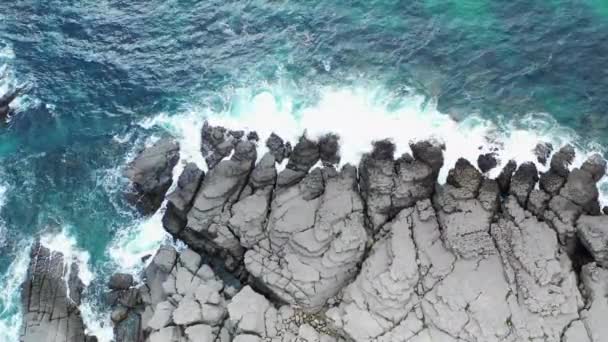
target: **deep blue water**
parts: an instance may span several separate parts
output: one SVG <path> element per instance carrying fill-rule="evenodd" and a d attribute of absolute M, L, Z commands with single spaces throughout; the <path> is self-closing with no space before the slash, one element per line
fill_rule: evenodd
<path fill-rule="evenodd" d="M 296 117 L 299 109 L 313 106 L 327 86 L 342 88 L 371 85 L 384 89 L 396 101 L 420 94 L 439 111 L 461 121 L 473 115 L 495 123 L 517 122 L 517 127 L 534 130 L 545 121 L 573 130 L 580 148 L 608 146 L 608 2 L 604 0 L 576 0 L 514 1 L 480 0 L 355 1 L 321 0 L 296 1 L 90 0 L 7 0 L 0 2 L 0 66 L 4 66 L 10 78 L 0 82 L 0 89 L 27 82 L 33 86 L 29 94 L 17 103 L 17 115 L 0 132 L 0 185 L 5 189 L 1 211 L 0 270 L 3 293 L 0 297 L 0 322 L 10 325 L 18 310 L 19 259 L 31 238 L 41 233 L 69 235 L 76 250 L 89 252 L 89 267 L 98 276 L 90 291 L 99 291 L 98 285 L 117 261 L 108 247 L 124 237 L 116 235 L 141 226 L 141 220 L 119 194 L 125 185 L 119 170 L 135 149 L 154 135 L 171 133 L 171 127 L 141 124 L 160 116 L 176 120 L 187 113 L 230 113 L 238 118 L 238 108 L 249 105 L 247 99 L 264 90 L 290 95 Z M 15 330 L 8 330 L 1 338 L 11 342 Z M 527 119 L 534 113 L 548 113 L 533 122 Z"/>

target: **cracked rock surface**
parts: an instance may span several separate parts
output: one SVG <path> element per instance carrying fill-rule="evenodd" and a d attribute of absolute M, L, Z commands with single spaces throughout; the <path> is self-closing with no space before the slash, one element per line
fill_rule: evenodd
<path fill-rule="evenodd" d="M 599 210 L 597 182 L 605 175 L 606 163 L 599 154 L 572 168 L 574 149 L 568 145 L 554 152 L 552 146 L 541 145 L 536 149 L 539 164 L 507 162 L 497 179 L 489 179 L 487 157 L 477 167 L 464 158 L 449 166 L 446 184 L 437 183 L 445 146 L 435 141 L 411 142 L 409 153 L 395 157 L 396 146 L 389 140 L 375 141 L 358 166 L 339 165 L 339 135 L 328 134 L 317 138 L 303 135 L 293 149 L 274 133 L 266 142 L 267 153 L 258 156 L 253 134 L 204 125 L 202 148 L 210 170 L 204 174 L 193 165 L 187 165 L 168 201 L 162 226 L 182 243 L 179 248 L 163 245 L 149 261 L 138 284 L 126 275 L 115 275 L 109 295 L 113 308 L 112 317 L 117 341 L 310 342 L 524 342 L 600 342 L 608 336 L 605 322 L 608 312 L 608 218 Z M 538 167 L 546 162 L 549 169 L 539 174 Z M 285 168 L 279 172 L 277 166 L 286 158 Z"/>

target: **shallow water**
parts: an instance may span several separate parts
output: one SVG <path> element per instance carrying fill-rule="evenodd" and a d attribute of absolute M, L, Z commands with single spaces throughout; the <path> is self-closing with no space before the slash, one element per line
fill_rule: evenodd
<path fill-rule="evenodd" d="M 475 158 L 480 148 L 500 147 L 504 162 L 509 158 L 530 159 L 530 150 L 540 139 L 556 144 L 572 141 L 579 150 L 579 162 L 589 151 L 604 151 L 608 143 L 608 60 L 608 5 L 602 0 L 499 1 L 495 0 L 347 1 L 232 1 L 154 0 L 136 3 L 122 0 L 45 1 L 23 0 L 0 2 L 0 66 L 7 76 L 0 84 L 0 92 L 27 81 L 33 90 L 16 104 L 17 115 L 0 132 L 0 341 L 16 341 L 19 329 L 13 328 L 19 321 L 19 286 L 27 266 L 27 246 L 36 235 L 52 236 L 90 269 L 91 302 L 87 304 L 86 319 L 99 322 L 96 299 L 108 274 L 117 267 L 132 269 L 140 267 L 139 258 L 153 250 L 165 236 L 159 224 L 160 213 L 148 219 L 138 217 L 119 195 L 126 184 L 119 171 L 139 147 L 167 133 L 178 137 L 182 146 L 182 159 L 204 164 L 198 152 L 199 128 L 205 118 L 234 127 L 256 129 L 263 136 L 273 130 L 292 140 L 306 127 L 313 136 L 331 129 L 341 134 L 343 162 L 356 162 L 371 140 L 391 135 L 404 152 L 410 139 L 434 136 L 447 142 L 448 165 L 461 156 Z"/>

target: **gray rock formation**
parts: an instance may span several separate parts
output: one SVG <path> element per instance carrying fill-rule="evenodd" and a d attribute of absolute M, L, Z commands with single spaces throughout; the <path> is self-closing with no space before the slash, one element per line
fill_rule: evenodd
<path fill-rule="evenodd" d="M 39 243 L 35 243 L 31 251 L 31 258 L 26 280 L 22 286 L 22 300 L 24 317 L 20 342 L 37 342 L 41 341 L 56 342 L 83 342 L 94 341 L 94 337 L 85 336 L 85 327 L 78 306 L 80 305 L 83 285 L 78 276 L 78 265 L 65 262 L 62 252 L 51 251 Z"/>
<path fill-rule="evenodd" d="M 126 177 L 129 178 L 133 185 L 132 192 L 128 193 L 127 198 L 138 207 L 141 212 L 145 214 L 150 214 L 155 212 L 161 205 L 165 195 L 172 183 L 172 175 L 173 169 L 179 160 L 179 145 L 172 138 L 164 138 L 155 143 L 153 146 L 146 148 L 132 161 L 128 165 L 125 170 Z"/>
<path fill-rule="evenodd" d="M 597 181 L 605 174 L 606 162 L 596 154 L 579 167 L 569 170 L 574 156 L 572 147 L 564 147 L 553 155 L 548 172 L 539 175 L 533 163 L 507 163 L 498 179 L 490 179 L 464 158 L 451 167 L 445 184 L 436 184 L 443 161 L 443 145 L 433 141 L 411 143 L 411 152 L 395 158 L 395 145 L 387 139 L 373 143 L 372 151 L 364 155 L 358 169 L 348 164 L 338 169 L 339 148 L 337 136 L 329 134 L 316 141 L 303 136 L 291 152 L 285 169 L 277 173 L 276 164 L 288 156 L 286 144 L 274 134 L 267 142 L 268 152 L 257 160 L 255 139 L 243 139 L 245 133 L 207 126 L 203 149 L 216 163 L 206 176 L 192 164 L 186 167 L 169 199 L 163 223 L 166 230 L 189 247 L 182 250 L 163 245 L 146 267 L 140 285 L 124 274 L 112 277 L 108 297 L 113 309 L 111 316 L 117 341 L 314 342 L 464 342 L 599 342 L 608 334 L 603 323 L 608 312 L 608 219 L 599 212 Z"/>

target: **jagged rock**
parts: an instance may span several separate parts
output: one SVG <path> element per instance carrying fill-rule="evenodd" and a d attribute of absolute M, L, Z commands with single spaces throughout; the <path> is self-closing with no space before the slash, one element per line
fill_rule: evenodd
<path fill-rule="evenodd" d="M 264 236 L 264 225 L 265 225 L 274 185 L 276 181 L 277 173 L 275 167 L 275 158 L 271 153 L 267 153 L 256 166 L 253 171 L 250 178 L 250 194 L 243 194 L 242 199 L 233 205 L 232 210 L 234 214 L 230 219 L 228 223 L 229 227 L 239 238 L 241 245 L 245 248 L 251 248 L 261 240 Z"/>
<path fill-rule="evenodd" d="M 563 146 L 559 151 L 554 154 L 551 160 L 550 165 L 550 170 L 562 177 L 568 177 L 569 171 L 569 167 L 572 163 L 574 159 L 575 155 L 575 151 L 572 145 L 568 144 Z"/>
<path fill-rule="evenodd" d="M 130 288 L 133 284 L 134 282 L 133 276 L 129 274 L 117 273 L 111 276 L 109 281 L 108 286 L 111 290 L 126 290 Z"/>
<path fill-rule="evenodd" d="M 225 128 L 220 126 L 212 126 L 206 121 L 205 121 L 202 128 L 201 135 L 201 152 L 207 164 L 209 170 L 215 168 L 225 157 L 229 156 L 243 135 L 236 132 L 229 131 Z"/>
<path fill-rule="evenodd" d="M 247 140 L 254 142 L 258 142 L 260 138 L 259 139 L 259 135 L 254 131 L 252 131 L 247 134 Z"/>
<path fill-rule="evenodd" d="M 598 264 L 604 267 L 608 267 L 608 216 L 594 216 L 582 215 L 577 222 L 577 233 L 582 243 L 591 254 Z"/>
<path fill-rule="evenodd" d="M 606 325 L 605 318 L 608 314 L 608 288 L 606 284 L 608 284 L 608 270 L 593 263 L 582 266 L 581 276 L 583 292 L 587 300 L 587 306 L 581 313 L 582 321 L 590 339 L 587 341 L 594 342 L 602 342 L 608 335 L 608 325 Z"/>
<path fill-rule="evenodd" d="M 147 214 L 155 212 L 160 206 L 168 189 L 172 183 L 172 172 L 179 159 L 179 146 L 176 141 L 170 138 L 164 138 L 155 143 L 154 145 L 145 149 L 129 164 L 125 170 L 125 175 L 133 184 L 133 193 L 129 193 L 127 197 L 131 202 L 135 204 L 142 213 Z"/>
<path fill-rule="evenodd" d="M 248 178 L 253 168 L 256 157 L 256 149 L 253 143 L 247 141 L 238 143 L 231 159 L 222 161 L 208 173 L 202 183 L 187 217 L 187 226 L 177 237 L 185 241 L 188 246 L 197 251 L 216 255 L 225 260 L 226 266 L 232 269 L 236 269 L 243 254 L 243 250 L 238 238 L 228 227 L 231 206 L 237 201 L 247 183 Z"/>
<path fill-rule="evenodd" d="M 530 193 L 534 188 L 536 184 L 539 179 L 537 169 L 534 163 L 528 162 L 522 164 L 517 170 L 513 176 L 511 181 L 509 193 L 515 196 L 522 207 L 526 207 Z"/>
<path fill-rule="evenodd" d="M 560 248 L 556 234 L 546 223 L 538 221 L 536 217 L 525 211 L 511 195 L 505 202 L 503 215 L 496 224 L 492 225 L 491 231 L 504 263 L 505 273 L 512 292 L 506 296 L 513 315 L 511 321 L 519 340 L 530 340 L 561 341 L 561 335 L 569 326 L 571 322 L 579 318 L 578 311 L 583 307 L 582 299 L 577 287 L 577 282 L 569 258 Z"/>
<path fill-rule="evenodd" d="M 510 186 L 513 174 L 517 168 L 517 163 L 513 160 L 509 160 L 499 175 L 496 179 L 500 189 L 501 193 L 508 193 Z"/>
<path fill-rule="evenodd" d="M 363 156 L 359 168 L 361 194 L 367 206 L 367 213 L 375 229 L 388 220 L 392 210 L 391 194 L 394 188 L 395 169 L 394 164 L 394 156 L 395 146 L 391 141 L 387 140 L 374 142 L 372 152 Z"/>
<path fill-rule="evenodd" d="M 338 308 L 331 310 L 328 315 L 336 319 L 335 324 L 347 333 L 349 337 L 356 341 L 370 341 L 378 338 L 383 341 L 406 340 L 413 337 L 414 333 L 404 334 L 398 327 L 398 322 L 402 322 L 418 303 L 420 299 L 417 290 L 421 275 L 418 269 L 417 260 L 417 251 L 412 235 L 412 226 L 429 224 L 422 220 L 430 216 L 425 210 L 433 211 L 430 202 L 426 200 L 415 207 L 404 209 L 391 221 L 385 225 L 386 235 L 374 244 L 355 281 L 343 290 L 343 299 Z"/>
<path fill-rule="evenodd" d="M 551 195 L 542 190 L 537 189 L 533 189 L 530 193 L 528 200 L 527 207 L 528 210 L 538 217 L 543 217 L 544 212 L 548 206 L 549 202 L 551 198 Z"/>
<path fill-rule="evenodd" d="M 443 229 L 442 235 L 446 245 L 458 255 L 464 258 L 470 258 L 481 254 L 494 253 L 494 245 L 489 234 L 489 229 L 492 218 L 498 207 L 498 201 L 499 191 L 497 182 L 492 180 L 484 179 L 480 173 L 465 159 L 459 159 L 454 168 L 449 171 L 447 182 L 444 186 L 438 186 L 433 202 L 437 208 L 439 222 Z"/>
<path fill-rule="evenodd" d="M 495 153 L 488 153 L 479 155 L 477 160 L 477 164 L 482 173 L 485 173 L 496 167 L 498 165 L 498 161 Z"/>
<path fill-rule="evenodd" d="M 422 140 L 410 144 L 410 148 L 412 151 L 413 157 L 417 160 L 419 160 L 430 166 L 436 176 L 442 167 L 444 163 L 443 151 L 445 150 L 445 146 L 443 143 L 433 140 Z"/>
<path fill-rule="evenodd" d="M 592 174 L 584 170 L 575 168 L 575 169 L 571 171 L 564 186 L 560 191 L 560 195 L 578 205 L 582 207 L 587 212 L 595 215 L 599 214 L 600 210 L 598 201 L 599 193 Z"/>
<path fill-rule="evenodd" d="M 267 146 L 270 152 L 275 158 L 278 163 L 283 163 L 281 162 L 286 158 L 290 156 L 288 154 L 292 151 L 287 151 L 287 149 L 283 139 L 274 133 L 272 133 L 269 137 L 266 142 L 266 146 Z"/>
<path fill-rule="evenodd" d="M 443 164 L 443 157 L 442 153 L 444 146 L 436 142 L 422 141 L 410 144 L 414 157 L 407 154 L 395 161 L 394 156 L 395 146 L 390 140 L 374 141 L 372 152 L 363 156 L 359 168 L 361 193 L 366 203 L 367 214 L 376 230 L 402 208 L 411 207 L 418 201 L 430 197 L 433 193 L 439 170 Z"/>
<path fill-rule="evenodd" d="M 546 172 L 540 174 L 540 188 L 548 193 L 553 196 L 558 194 L 561 189 L 565 183 L 567 179 L 550 170 Z"/>
<path fill-rule="evenodd" d="M 320 152 L 318 143 L 308 139 L 305 134 L 299 140 L 292 152 L 290 156 L 288 161 L 287 168 L 296 171 L 303 172 L 307 172 L 311 168 L 319 161 L 320 157 Z"/>
<path fill-rule="evenodd" d="M 162 221 L 165 229 L 172 234 L 178 234 L 186 227 L 187 221 L 187 215 L 192 206 L 196 194 L 204 177 L 204 172 L 198 168 L 196 164 L 192 163 L 188 163 L 179 177 L 177 187 L 172 193 L 167 196 L 167 207 Z"/>
<path fill-rule="evenodd" d="M 62 252 L 51 251 L 38 242 L 33 245 L 31 252 L 31 257 L 26 279 L 22 286 L 22 307 L 24 315 L 20 342 L 37 342 L 41 341 L 58 342 L 81 342 L 86 340 L 84 324 L 78 307 L 81 301 L 81 296 L 84 286 L 78 277 L 78 264 L 66 264 Z"/>
<path fill-rule="evenodd" d="M 320 158 L 324 165 L 329 166 L 338 164 L 340 161 L 340 155 L 339 136 L 332 133 L 330 133 L 323 136 L 319 139 L 319 146 Z"/>
<path fill-rule="evenodd" d="M 363 203 L 356 189 L 357 179 L 356 168 L 346 165 L 339 174 L 332 168 L 323 170 L 325 189 L 321 196 L 312 198 L 308 196 L 306 181 L 278 192 L 273 200 L 266 228 L 266 238 L 245 254 L 245 265 L 252 276 L 270 290 L 277 297 L 289 303 L 298 305 L 307 310 L 314 311 L 321 309 L 327 300 L 336 294 L 355 274 L 357 264 L 363 255 L 367 239 L 364 223 Z"/>
<path fill-rule="evenodd" d="M 605 214 L 603 215 L 608 215 L 608 206 L 605 206 L 602 210 L 602 212 Z"/>
<path fill-rule="evenodd" d="M 591 174 L 593 179 L 597 182 L 602 178 L 603 178 L 606 173 L 606 169 L 607 163 L 605 159 L 601 155 L 596 153 L 591 156 L 582 164 L 581 169 Z"/>
<path fill-rule="evenodd" d="M 553 146 L 551 143 L 545 142 L 543 143 L 538 143 L 535 147 L 533 151 L 534 153 L 537 157 L 537 161 L 543 165 L 547 165 L 546 164 L 553 150 Z"/>

